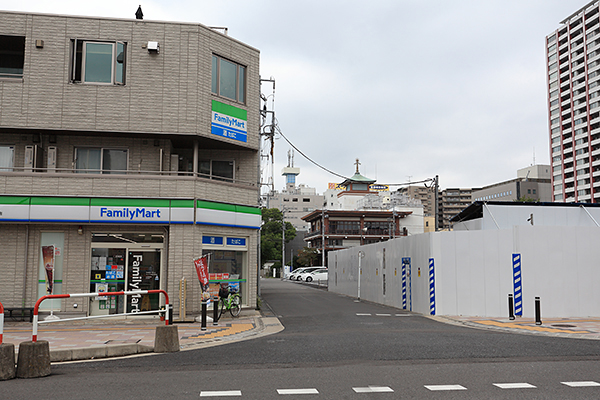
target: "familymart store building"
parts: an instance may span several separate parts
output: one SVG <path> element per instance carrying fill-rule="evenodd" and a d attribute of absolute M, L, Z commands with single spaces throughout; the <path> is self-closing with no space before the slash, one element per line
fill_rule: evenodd
<path fill-rule="evenodd" d="M 6 307 L 33 307 L 37 299 L 52 290 L 52 294 L 160 289 L 167 291 L 176 316 L 184 312 L 189 320 L 200 312 L 200 288 L 193 264 L 194 258 L 210 253 L 209 271 L 213 284 L 228 282 L 239 288 L 245 307 L 256 307 L 258 229 L 261 223 L 260 208 L 240 205 L 205 201 L 197 199 L 157 199 L 74 197 L 0 196 L 0 301 Z M 56 315 L 69 314 L 102 315 L 151 310 L 164 304 L 164 298 L 156 295 L 56 300 L 42 303 L 43 311 L 53 311 Z"/>

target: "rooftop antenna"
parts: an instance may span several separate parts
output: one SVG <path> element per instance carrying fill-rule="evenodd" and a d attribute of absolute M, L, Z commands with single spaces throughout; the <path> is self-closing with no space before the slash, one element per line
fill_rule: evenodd
<path fill-rule="evenodd" d="M 533 164 L 531 165 L 535 165 L 535 147 L 533 147 Z"/>
<path fill-rule="evenodd" d="M 141 20 L 143 19 L 143 13 L 141 7 L 141 5 L 140 4 L 135 14 L 136 18 L 136 19 Z"/>

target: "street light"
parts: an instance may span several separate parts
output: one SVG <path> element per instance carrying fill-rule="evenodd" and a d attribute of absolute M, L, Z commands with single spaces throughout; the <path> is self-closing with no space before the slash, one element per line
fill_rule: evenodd
<path fill-rule="evenodd" d="M 361 261 L 365 254 L 363 251 L 359 251 L 358 254 L 358 287 L 357 300 L 360 301 L 361 291 L 361 273 L 362 275 Z"/>
<path fill-rule="evenodd" d="M 325 268 L 325 225 L 324 221 L 328 216 L 329 215 L 325 214 L 325 210 L 322 210 L 322 224 L 321 228 L 322 232 L 322 262 L 321 266 Z"/>

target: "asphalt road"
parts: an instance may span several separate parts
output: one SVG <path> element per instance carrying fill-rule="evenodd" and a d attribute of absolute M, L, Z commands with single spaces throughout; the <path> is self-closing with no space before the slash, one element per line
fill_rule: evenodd
<path fill-rule="evenodd" d="M 600 342 L 594 341 L 506 333 L 468 328 L 440 323 L 426 317 L 379 305 L 362 302 L 310 287 L 277 280 L 262 280 L 264 313 L 276 315 L 285 327 L 284 331 L 274 335 L 215 347 L 169 354 L 93 362 L 53 365 L 51 377 L 28 380 L 14 380 L 0 383 L 0 399 L 43 398 L 77 399 L 92 398 L 138 399 L 161 398 L 183 399 L 204 397 L 219 398 L 224 396 L 257 399 L 319 397 L 325 399 L 400 398 L 483 399 L 487 398 L 552 399 L 600 398 L 600 366 Z"/>

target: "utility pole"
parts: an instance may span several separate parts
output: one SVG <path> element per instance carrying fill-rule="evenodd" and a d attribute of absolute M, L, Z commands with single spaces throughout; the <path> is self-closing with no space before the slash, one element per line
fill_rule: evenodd
<path fill-rule="evenodd" d="M 439 227 L 439 177 L 437 174 L 435 177 L 434 191 L 435 207 L 435 231 L 438 231 Z"/>
<path fill-rule="evenodd" d="M 282 207 L 282 270 L 281 268 L 282 278 L 285 268 L 285 211 L 286 211 L 285 207 Z"/>

